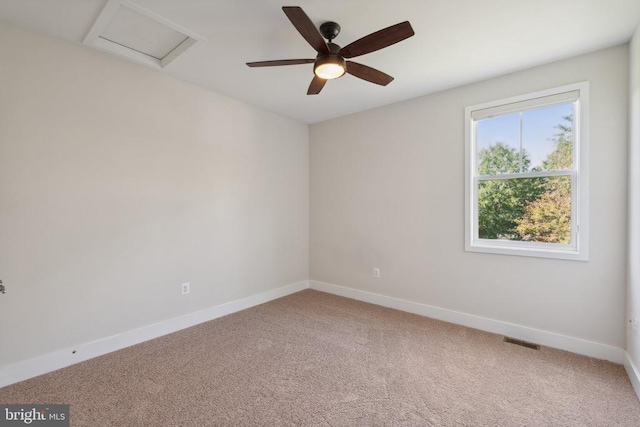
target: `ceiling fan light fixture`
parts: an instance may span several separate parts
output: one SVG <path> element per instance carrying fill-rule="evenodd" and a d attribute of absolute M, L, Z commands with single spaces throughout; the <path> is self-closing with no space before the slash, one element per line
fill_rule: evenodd
<path fill-rule="evenodd" d="M 314 65 L 314 74 L 318 77 L 327 80 L 339 78 L 346 73 L 346 61 L 341 56 L 333 54 L 319 56 Z"/>

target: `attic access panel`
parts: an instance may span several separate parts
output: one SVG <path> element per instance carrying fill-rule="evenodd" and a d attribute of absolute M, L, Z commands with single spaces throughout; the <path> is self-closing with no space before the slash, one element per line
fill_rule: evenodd
<path fill-rule="evenodd" d="M 170 21 L 128 0 L 109 0 L 85 38 L 83 43 L 138 62 L 157 69 L 163 68 L 198 41 L 200 37 Z"/>

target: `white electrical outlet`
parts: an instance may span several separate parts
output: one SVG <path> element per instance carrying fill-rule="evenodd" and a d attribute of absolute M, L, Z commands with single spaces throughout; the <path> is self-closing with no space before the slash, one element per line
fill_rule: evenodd
<path fill-rule="evenodd" d="M 373 276 L 376 278 L 380 278 L 380 269 L 376 267 L 374 267 L 373 272 Z"/>
<path fill-rule="evenodd" d="M 182 295 L 185 295 L 190 293 L 190 283 L 188 282 L 184 283 L 182 283 L 181 287 Z"/>
<path fill-rule="evenodd" d="M 639 322 L 638 318 L 634 315 L 632 313 L 630 321 L 631 323 L 631 327 L 632 331 L 635 336 L 638 336 L 639 332 Z"/>

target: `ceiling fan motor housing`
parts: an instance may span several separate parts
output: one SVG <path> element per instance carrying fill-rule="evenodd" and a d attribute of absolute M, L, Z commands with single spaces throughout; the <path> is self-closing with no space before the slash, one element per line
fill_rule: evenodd
<path fill-rule="evenodd" d="M 346 61 L 340 54 L 341 47 L 336 44 L 330 42 L 326 44 L 330 53 L 322 53 L 318 54 L 315 62 L 314 63 L 314 74 L 320 77 L 328 79 L 338 78 L 345 74 L 346 70 Z M 326 75 L 326 71 L 320 71 L 319 68 L 327 71 L 327 67 L 331 70 L 329 73 L 330 77 Z"/>

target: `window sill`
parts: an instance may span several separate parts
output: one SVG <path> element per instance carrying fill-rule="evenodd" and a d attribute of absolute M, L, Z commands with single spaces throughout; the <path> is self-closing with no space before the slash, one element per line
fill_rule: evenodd
<path fill-rule="evenodd" d="M 588 254 L 573 247 L 561 248 L 551 248 L 545 244 L 541 244 L 522 242 L 505 242 L 477 241 L 465 246 L 465 251 L 470 252 L 508 255 L 566 260 L 583 261 L 588 261 Z"/>

